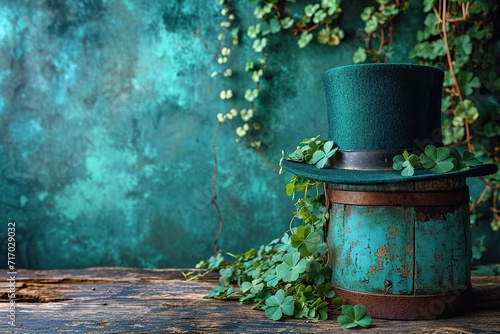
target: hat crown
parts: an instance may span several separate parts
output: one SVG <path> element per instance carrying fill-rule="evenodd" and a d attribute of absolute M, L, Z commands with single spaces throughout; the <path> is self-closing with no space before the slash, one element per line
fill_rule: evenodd
<path fill-rule="evenodd" d="M 336 143 L 342 151 L 358 150 L 398 150 L 420 148 L 430 143 L 441 146 L 441 101 L 444 72 L 440 69 L 434 67 L 410 64 L 364 64 L 335 67 L 324 72 L 323 77 L 326 98 L 328 121 L 328 137 Z"/>

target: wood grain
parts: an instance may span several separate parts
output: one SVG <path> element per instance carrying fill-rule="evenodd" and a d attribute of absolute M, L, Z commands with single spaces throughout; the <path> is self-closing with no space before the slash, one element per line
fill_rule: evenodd
<path fill-rule="evenodd" d="M 9 326 L 2 320 L 0 331 L 16 333 L 224 333 L 331 333 L 347 332 L 338 326 L 334 312 L 327 321 L 311 321 L 287 318 L 277 322 L 267 319 L 263 312 L 252 310 L 250 305 L 243 305 L 235 300 L 208 300 L 202 298 L 217 284 L 216 276 L 212 275 L 202 281 L 186 281 L 179 269 L 154 270 L 127 268 L 91 268 L 79 270 L 18 271 L 16 310 L 16 327 Z M 421 333 L 430 334 L 451 333 L 500 333 L 500 277 L 486 277 L 474 276 L 473 281 L 475 300 L 469 313 L 453 318 L 429 321 L 393 321 L 374 319 L 374 326 L 360 333 Z M 2 310 L 7 310 L 7 296 L 4 292 L 0 299 Z M 5 292 L 8 286 L 2 282 L 0 289 Z"/>

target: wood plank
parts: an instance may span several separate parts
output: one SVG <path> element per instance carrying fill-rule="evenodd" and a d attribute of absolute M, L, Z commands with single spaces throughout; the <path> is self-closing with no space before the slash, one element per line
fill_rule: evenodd
<path fill-rule="evenodd" d="M 342 331 L 336 321 L 336 314 L 332 313 L 327 321 L 315 321 L 287 318 L 277 322 L 267 319 L 263 312 L 252 310 L 250 305 L 243 305 L 234 300 L 207 300 L 202 298 L 217 284 L 213 278 L 199 281 L 185 281 L 178 270 L 154 270 L 111 268 L 93 268 L 84 270 L 64 271 L 23 272 L 18 283 L 19 296 L 38 296 L 23 302 L 20 297 L 17 304 L 17 330 L 21 333 L 41 332 L 46 333 L 114 333 L 118 332 L 137 333 L 279 333 L 289 332 L 334 333 Z M 449 333 L 500 333 L 500 277 L 475 277 L 473 281 L 476 298 L 470 312 L 453 318 L 429 321 L 392 321 L 375 319 L 373 327 L 361 333 L 424 333 L 428 334 Z M 3 322 L 0 331 L 12 329 Z M 0 289 L 5 290 L 6 285 L 2 282 Z M 6 295 L 0 300 L 6 302 Z M 38 281 L 32 277 L 41 277 Z"/>

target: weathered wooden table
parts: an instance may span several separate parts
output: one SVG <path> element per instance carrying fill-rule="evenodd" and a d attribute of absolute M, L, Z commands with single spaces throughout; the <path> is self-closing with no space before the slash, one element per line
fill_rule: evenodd
<path fill-rule="evenodd" d="M 250 305 L 242 305 L 236 300 L 211 300 L 202 298 L 218 283 L 215 276 L 198 281 L 186 281 L 178 269 L 155 270 L 120 268 L 91 268 L 80 270 L 56 270 L 46 271 L 18 270 L 16 277 L 16 327 L 8 325 L 8 297 L 6 292 L 1 295 L 1 333 L 214 333 L 336 333 L 349 331 L 339 327 L 336 321 L 336 314 L 332 313 L 328 321 L 311 321 L 287 318 L 280 321 L 272 321 L 266 318 L 263 312 L 252 310 Z M 363 333 L 500 333 L 500 277 L 486 277 L 474 276 L 473 281 L 475 301 L 467 314 L 447 319 L 428 321 L 394 321 L 375 319 L 372 328 L 360 331 Z M 0 283 L 2 291 L 8 291 L 8 284 Z"/>

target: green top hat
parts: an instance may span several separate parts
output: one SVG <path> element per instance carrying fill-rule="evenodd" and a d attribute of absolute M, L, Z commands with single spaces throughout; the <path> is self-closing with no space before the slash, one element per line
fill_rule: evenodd
<path fill-rule="evenodd" d="M 481 176 L 495 173 L 498 169 L 496 165 L 481 165 L 465 171 L 450 172 L 445 174 L 436 174 L 428 170 L 417 169 L 413 176 L 403 177 L 400 172 L 392 169 L 393 157 L 405 151 L 423 150 L 427 143 L 442 147 L 441 136 L 441 97 L 444 72 L 436 67 L 408 64 L 364 64 L 337 67 L 327 70 L 323 75 L 327 106 L 328 126 L 328 136 L 340 149 L 329 162 L 329 166 L 319 169 L 314 165 L 283 160 L 283 168 L 293 174 L 309 179 L 323 182 L 349 184 L 376 184 L 410 182 L 455 177 Z"/>

